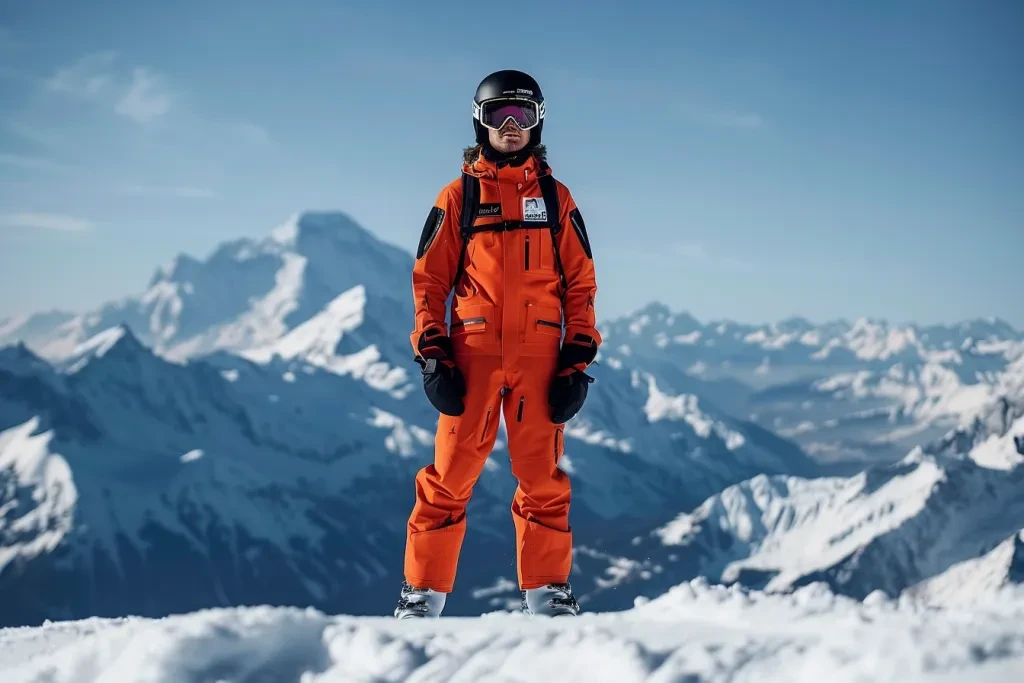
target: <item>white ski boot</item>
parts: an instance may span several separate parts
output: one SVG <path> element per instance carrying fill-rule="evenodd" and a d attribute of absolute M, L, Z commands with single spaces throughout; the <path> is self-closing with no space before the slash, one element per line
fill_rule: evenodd
<path fill-rule="evenodd" d="M 400 599 L 394 611 L 394 616 L 399 619 L 416 618 L 439 618 L 445 604 L 447 593 L 440 592 L 427 588 L 416 588 L 403 581 Z"/>
<path fill-rule="evenodd" d="M 545 586 L 522 591 L 522 607 L 524 613 L 539 616 L 577 616 L 580 610 L 569 583 L 549 584 Z"/>

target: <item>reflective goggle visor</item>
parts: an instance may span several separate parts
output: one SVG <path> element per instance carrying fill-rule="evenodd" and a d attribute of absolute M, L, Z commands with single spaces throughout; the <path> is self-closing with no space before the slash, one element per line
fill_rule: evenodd
<path fill-rule="evenodd" d="M 487 101 L 480 105 L 478 118 L 485 127 L 496 130 L 501 129 L 510 118 L 520 129 L 527 130 L 531 129 L 539 123 L 541 116 L 541 110 L 537 102 L 524 99 L 496 99 Z"/>

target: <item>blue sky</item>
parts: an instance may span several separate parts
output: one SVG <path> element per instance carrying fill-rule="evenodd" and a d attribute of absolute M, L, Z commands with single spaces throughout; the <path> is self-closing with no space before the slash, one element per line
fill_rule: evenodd
<path fill-rule="evenodd" d="M 684 2 L 490 3 L 307 2 L 259 6 L 250 2 L 93 3 L 11 1 L 0 4 L 0 316 L 44 308 L 81 309 L 143 289 L 155 269 L 181 251 L 202 257 L 227 238 L 262 236 L 293 212 L 304 209 L 343 209 L 382 237 L 413 251 L 423 220 L 440 187 L 458 174 L 461 148 L 471 140 L 470 98 L 480 77 L 497 68 L 523 68 L 537 77 L 549 99 L 545 138 L 555 174 L 571 188 L 587 220 L 597 261 L 600 317 L 620 315 L 656 299 L 702 318 L 761 322 L 799 314 L 814 320 L 863 316 L 931 322 L 995 315 L 1024 329 L 1021 265 L 1024 245 L 1024 48 L 1024 2 Z"/>

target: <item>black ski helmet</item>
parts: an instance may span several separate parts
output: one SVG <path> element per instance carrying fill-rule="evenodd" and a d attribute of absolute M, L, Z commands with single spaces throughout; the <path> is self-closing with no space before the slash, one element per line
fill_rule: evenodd
<path fill-rule="evenodd" d="M 540 107 L 545 102 L 540 86 L 534 78 L 524 72 L 516 70 L 501 70 L 493 73 L 484 78 L 478 86 L 474 98 L 474 104 L 478 106 L 487 100 L 504 97 L 512 96 L 534 100 Z M 522 151 L 532 149 L 541 143 L 541 136 L 544 121 L 542 116 L 537 125 L 530 130 L 530 141 Z M 474 126 L 477 144 L 489 147 L 487 130 L 474 116 Z"/>

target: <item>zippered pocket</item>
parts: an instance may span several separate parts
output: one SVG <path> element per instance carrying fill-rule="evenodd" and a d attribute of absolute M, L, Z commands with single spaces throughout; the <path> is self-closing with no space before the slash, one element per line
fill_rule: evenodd
<path fill-rule="evenodd" d="M 522 396 L 519 401 L 516 419 L 516 421 L 520 423 L 522 422 L 525 399 L 525 396 Z"/>
<path fill-rule="evenodd" d="M 489 422 L 492 410 L 489 408 L 486 414 L 485 419 L 483 430 L 481 434 L 480 443 L 484 443 L 487 436 L 489 426 Z"/>
<path fill-rule="evenodd" d="M 486 317 L 476 317 L 474 318 L 469 318 L 458 321 L 451 324 L 451 330 L 455 331 L 460 329 L 477 325 L 481 325 L 486 323 Z"/>
<path fill-rule="evenodd" d="M 525 270 L 528 271 L 530 270 L 530 236 L 528 231 L 525 236 Z"/>

